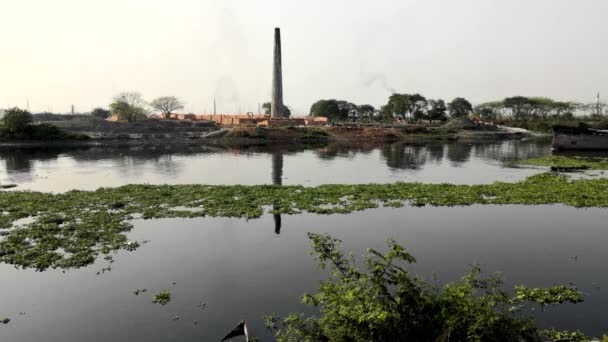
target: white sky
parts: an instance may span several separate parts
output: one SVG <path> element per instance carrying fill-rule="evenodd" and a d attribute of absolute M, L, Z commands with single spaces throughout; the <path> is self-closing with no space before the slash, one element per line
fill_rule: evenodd
<path fill-rule="evenodd" d="M 464 96 L 475 103 L 516 95 L 547 96 L 564 100 L 593 101 L 598 90 L 608 97 L 608 0 L 322 0 L 19 0 L 0 0 L 0 107 L 25 106 L 28 98 L 32 111 L 68 112 L 72 102 L 78 111 L 87 111 L 96 106 L 107 107 L 113 95 L 124 90 L 137 90 L 148 100 L 160 95 L 176 95 L 187 103 L 186 111 L 198 112 L 211 111 L 214 95 L 218 98 L 218 112 L 257 111 L 257 104 L 270 99 L 273 38 L 273 27 L 282 28 L 285 102 L 299 114 L 306 113 L 313 102 L 322 98 L 336 98 L 378 106 L 385 103 L 391 89 L 401 92 L 420 92 L 428 98 Z"/>

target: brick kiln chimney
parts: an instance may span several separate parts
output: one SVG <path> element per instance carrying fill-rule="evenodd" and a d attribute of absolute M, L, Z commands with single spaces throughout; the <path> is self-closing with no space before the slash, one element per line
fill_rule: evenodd
<path fill-rule="evenodd" d="M 282 110 L 283 106 L 283 96 L 282 73 L 281 39 L 280 36 L 280 28 L 275 28 L 274 49 L 274 63 L 273 68 L 272 91 L 271 114 L 271 118 L 282 118 L 283 116 Z"/>

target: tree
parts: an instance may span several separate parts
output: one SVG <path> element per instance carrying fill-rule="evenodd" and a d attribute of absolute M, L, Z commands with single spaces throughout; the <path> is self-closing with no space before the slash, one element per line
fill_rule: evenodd
<path fill-rule="evenodd" d="M 427 106 L 427 101 L 425 97 L 419 94 L 399 94 L 395 93 L 390 96 L 387 105 L 383 107 L 384 115 L 382 116 L 396 116 L 405 119 L 414 119 L 419 120 L 423 118 L 425 114 L 425 110 Z"/>
<path fill-rule="evenodd" d="M 145 102 L 142 98 L 140 93 L 136 92 L 123 92 L 116 96 L 113 100 L 114 102 L 109 106 L 113 114 L 118 115 L 121 120 L 132 122 L 146 118 Z"/>
<path fill-rule="evenodd" d="M 184 107 L 183 103 L 177 98 L 173 96 L 166 96 L 162 97 L 159 97 L 153 100 L 150 104 L 153 108 L 159 111 L 163 114 L 165 118 L 170 118 L 171 113 L 176 110 L 185 108 Z"/>
<path fill-rule="evenodd" d="M 492 107 L 480 105 L 475 108 L 475 114 L 477 114 L 481 120 L 488 122 L 492 122 L 496 120 L 498 116 L 496 112 Z"/>
<path fill-rule="evenodd" d="M 33 122 L 33 117 L 29 111 L 20 109 L 16 107 L 6 110 L 2 119 L 2 123 L 4 128 L 11 134 L 24 132 L 29 125 Z"/>
<path fill-rule="evenodd" d="M 460 97 L 456 97 L 448 105 L 448 109 L 451 117 L 457 118 L 460 117 L 465 117 L 469 115 L 473 110 L 471 103 L 465 99 Z"/>
<path fill-rule="evenodd" d="M 344 120 L 347 116 L 343 116 L 344 112 L 341 112 L 340 105 L 338 101 L 334 99 L 330 99 L 328 100 L 320 100 L 316 102 L 311 106 L 310 113 L 311 116 L 322 116 L 326 117 L 331 120 Z"/>
<path fill-rule="evenodd" d="M 288 106 L 287 106 L 283 104 L 281 114 L 283 117 L 287 117 L 287 118 L 291 116 L 291 111 Z M 264 114 L 267 115 L 271 115 L 271 102 L 265 102 L 267 103 L 263 103 L 262 108 L 264 110 Z"/>
<path fill-rule="evenodd" d="M 373 116 L 375 112 L 375 108 L 371 105 L 367 104 L 363 104 L 356 107 L 357 116 L 362 117 L 369 117 Z"/>
<path fill-rule="evenodd" d="M 430 285 L 406 269 L 417 260 L 395 241 L 388 240 L 388 252 L 383 253 L 370 248 L 364 262 L 344 255 L 340 248 L 340 241 L 328 235 L 308 233 L 313 245 L 313 251 L 321 269 L 329 269 L 330 278 L 322 282 L 317 293 L 304 295 L 302 302 L 315 308 L 321 316 L 306 316 L 302 314 L 290 314 L 279 323 L 277 318 L 267 320 L 270 329 L 278 329 L 276 334 L 278 342 L 332 341 L 540 341 L 548 333 L 539 331 L 531 317 L 525 315 L 536 302 L 544 305 L 582 302 L 583 293 L 571 285 L 558 285 L 548 288 L 528 288 L 524 286 L 514 286 L 512 295 L 504 290 L 501 276 L 482 277 L 480 268 L 476 266 L 459 281 L 447 284 L 442 287 Z"/>
<path fill-rule="evenodd" d="M 445 121 L 446 117 L 446 106 L 444 100 L 440 99 L 437 100 L 429 100 L 428 103 L 429 109 L 428 107 L 427 116 L 428 118 L 431 123 L 435 120 Z"/>
<path fill-rule="evenodd" d="M 100 107 L 99 107 L 92 110 L 91 115 L 92 116 L 99 119 L 106 119 L 111 115 L 111 111 L 105 109 Z"/>

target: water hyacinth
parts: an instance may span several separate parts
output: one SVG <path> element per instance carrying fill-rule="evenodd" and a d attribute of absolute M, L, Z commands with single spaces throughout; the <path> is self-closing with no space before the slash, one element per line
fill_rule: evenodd
<path fill-rule="evenodd" d="M 507 204 L 530 205 L 562 204 L 575 207 L 608 207 L 608 178 L 572 180 L 564 176 L 544 172 L 516 183 L 497 183 L 482 185 L 465 185 L 406 183 L 349 185 L 333 184 L 308 187 L 297 185 L 284 186 L 276 185 L 130 185 L 114 188 L 101 188 L 95 191 L 72 191 L 64 193 L 46 193 L 25 191 L 0 192 L 0 233 L 0 261 L 24 268 L 43 270 L 50 268 L 68 269 L 82 267 L 92 263 L 100 256 L 119 250 L 133 251 L 139 247 L 139 242 L 129 242 L 125 234 L 133 228 L 131 221 L 136 216 L 145 219 L 211 217 L 258 218 L 264 214 L 296 214 L 305 212 L 320 214 L 344 214 L 377 207 L 426 206 L 465 206 L 477 204 L 503 205 Z M 24 218 L 31 218 L 25 223 L 13 225 Z"/>

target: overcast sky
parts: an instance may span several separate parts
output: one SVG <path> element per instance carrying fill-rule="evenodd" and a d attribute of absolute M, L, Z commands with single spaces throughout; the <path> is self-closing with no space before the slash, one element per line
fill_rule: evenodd
<path fill-rule="evenodd" d="M 564 100 L 593 101 L 598 90 L 608 97 L 608 0 L 333 0 L 51 0 L 0 0 L 0 107 L 25 106 L 28 99 L 32 111 L 68 112 L 71 103 L 81 112 L 97 106 L 107 107 L 113 95 L 126 90 L 139 91 L 148 100 L 160 95 L 175 95 L 187 103 L 186 112 L 211 111 L 214 95 L 222 112 L 257 111 L 258 103 L 269 100 L 271 87 L 273 28 L 278 25 L 282 29 L 285 102 L 299 114 L 305 113 L 313 102 L 322 98 L 336 98 L 378 106 L 384 103 L 391 92 L 418 92 L 429 98 L 465 97 L 476 103 L 514 95 L 547 96 Z"/>

